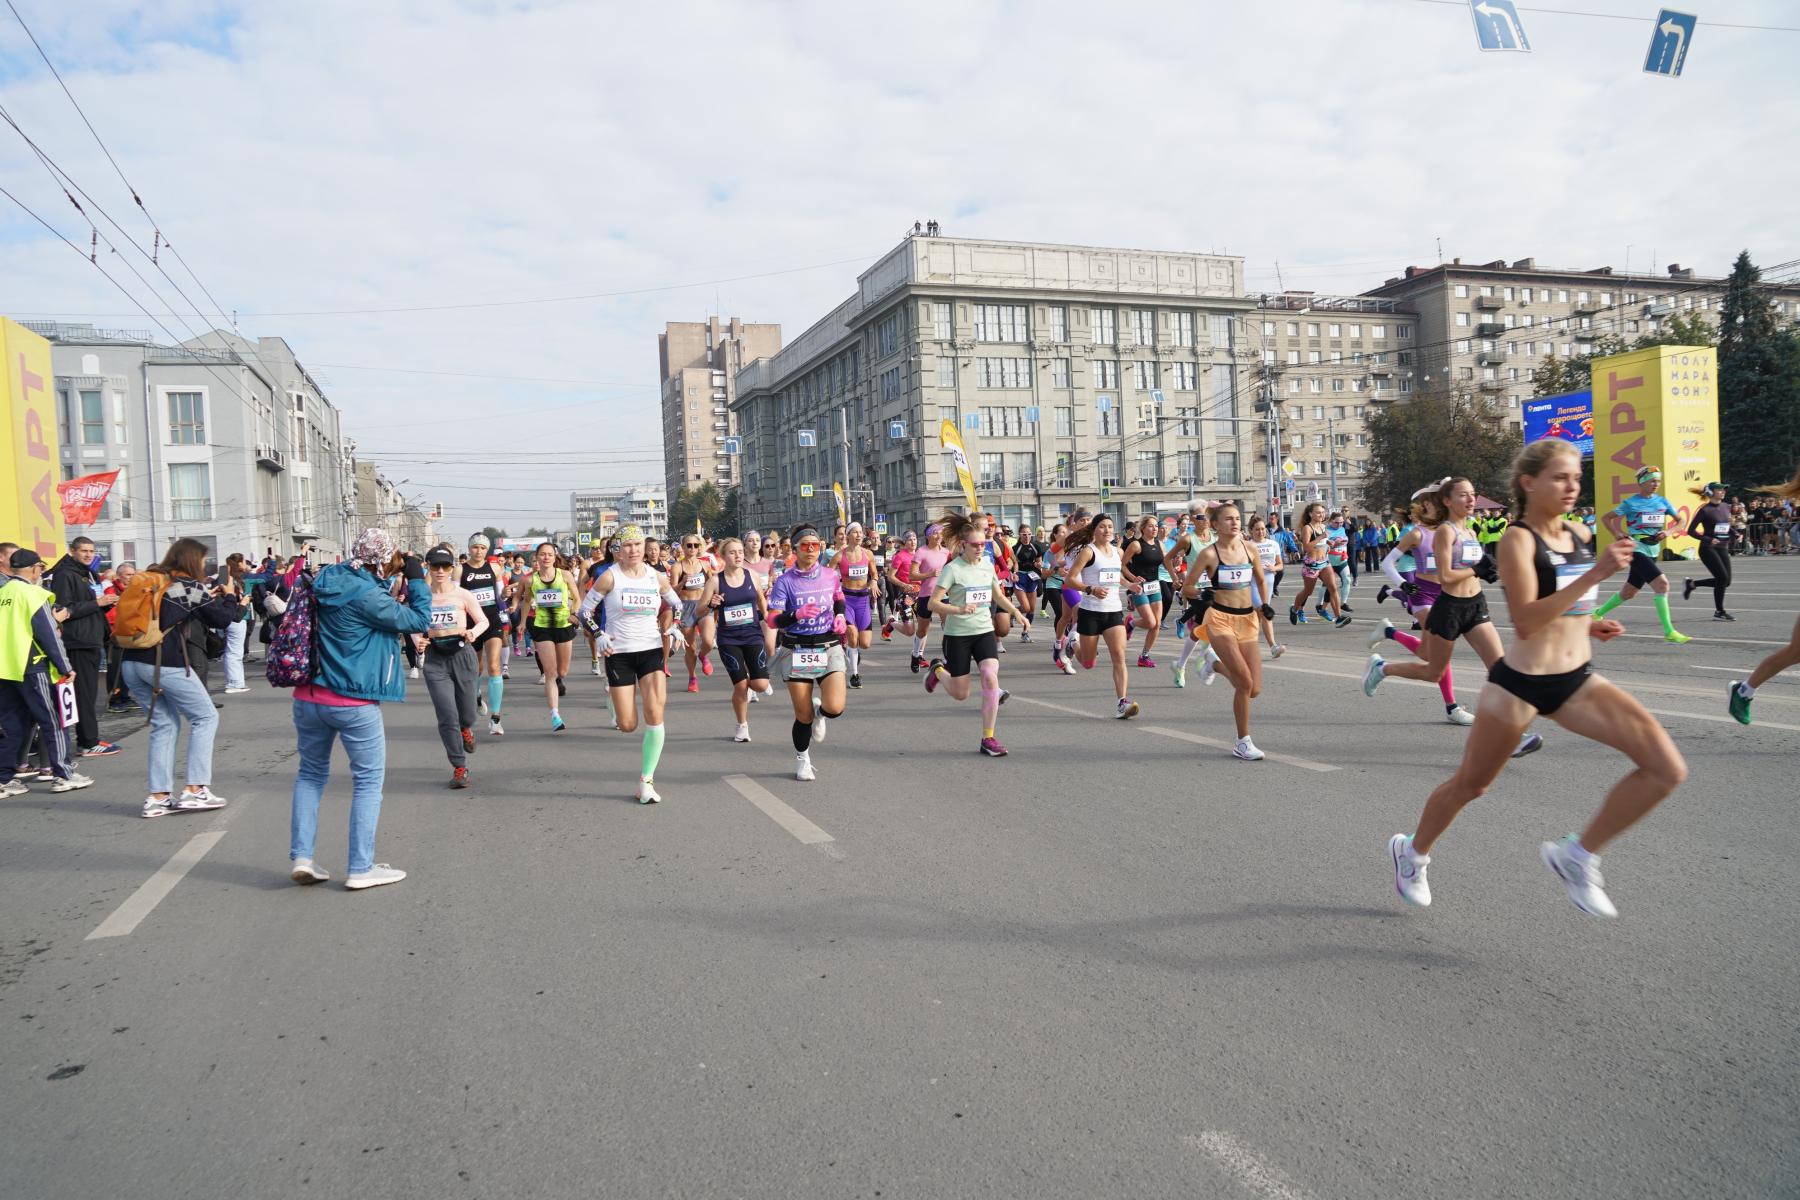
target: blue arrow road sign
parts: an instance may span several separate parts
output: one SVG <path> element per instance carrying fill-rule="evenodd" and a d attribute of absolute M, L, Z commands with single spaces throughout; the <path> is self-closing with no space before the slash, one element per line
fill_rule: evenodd
<path fill-rule="evenodd" d="M 981 424 L 981 419 L 979 413 L 972 412 L 964 415 L 964 428 L 971 431 L 979 431 Z"/>
<path fill-rule="evenodd" d="M 1645 72 L 1672 78 L 1680 76 L 1697 22 L 1697 16 L 1664 9 L 1659 12 L 1653 30 L 1644 68 Z"/>
<path fill-rule="evenodd" d="M 1026 408 L 1026 419 L 1028 423 L 1037 424 L 1040 419 L 1040 406 L 1033 405 Z"/>
<path fill-rule="evenodd" d="M 735 436 L 729 436 L 723 439 L 723 449 L 726 454 L 734 456 L 741 454 L 741 441 L 739 437 Z"/>
<path fill-rule="evenodd" d="M 1153 389 L 1151 393 L 1152 399 L 1156 405 L 1161 406 L 1164 402 L 1164 392 L 1160 389 Z"/>
<path fill-rule="evenodd" d="M 889 436 L 891 440 L 904 440 L 907 436 L 907 423 L 903 420 L 894 420 L 889 423 Z"/>
<path fill-rule="evenodd" d="M 1109 411 L 1111 406 L 1111 395 L 1101 394 L 1096 397 L 1096 406 L 1098 411 L 1103 413 Z"/>
<path fill-rule="evenodd" d="M 816 446 L 816 430 L 812 429 L 798 429 L 798 445 L 803 448 Z"/>
<path fill-rule="evenodd" d="M 1519 17 L 1515 0 L 1470 0 L 1471 14 L 1478 37 L 1479 48 L 1483 51 L 1530 51 L 1530 44 Z"/>

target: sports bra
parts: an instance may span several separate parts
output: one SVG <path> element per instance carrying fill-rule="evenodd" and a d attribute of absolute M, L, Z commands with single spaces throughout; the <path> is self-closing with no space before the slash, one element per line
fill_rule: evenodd
<path fill-rule="evenodd" d="M 1212 579 L 1212 586 L 1215 591 L 1233 591 L 1248 590 L 1253 581 L 1252 559 L 1239 563 L 1226 562 L 1222 558 L 1217 560 L 1216 569 Z"/>
<path fill-rule="evenodd" d="M 1590 540 L 1571 530 L 1574 547 L 1569 553 L 1553 549 L 1536 530 L 1527 526 L 1535 540 L 1534 565 L 1536 570 L 1539 599 L 1572 585 L 1589 569 L 1594 560 Z M 1589 616 L 1596 609 L 1599 587 L 1589 587 L 1583 597 L 1563 615 L 1570 616 Z"/>

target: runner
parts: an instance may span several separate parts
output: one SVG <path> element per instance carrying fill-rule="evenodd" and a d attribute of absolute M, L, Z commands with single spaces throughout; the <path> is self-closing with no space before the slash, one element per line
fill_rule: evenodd
<path fill-rule="evenodd" d="M 1189 529 L 1185 535 L 1179 535 L 1170 556 L 1165 560 L 1184 600 L 1184 611 L 1175 623 L 1182 647 L 1172 667 L 1174 686 L 1185 689 L 1185 674 L 1196 651 L 1204 649 L 1201 672 L 1202 685 L 1211 686 L 1218 657 L 1210 645 L 1210 634 L 1204 621 L 1213 594 L 1209 575 L 1197 566 L 1202 553 L 1218 540 L 1202 501 L 1191 504 Z"/>
<path fill-rule="evenodd" d="M 1128 674 L 1125 656 L 1126 635 L 1124 625 L 1121 553 L 1113 543 L 1113 518 L 1103 513 L 1066 539 L 1074 553 L 1068 577 L 1079 582 L 1077 625 L 1078 641 L 1077 654 L 1084 669 L 1092 669 L 1097 660 L 1097 645 L 1103 639 L 1111 660 L 1113 683 L 1117 697 L 1116 717 L 1123 720 L 1137 716 L 1140 707 L 1127 696 Z"/>
<path fill-rule="evenodd" d="M 1503 535 L 1499 548 L 1499 569 L 1515 637 L 1509 658 L 1493 662 L 1458 772 L 1431 793 L 1413 835 L 1395 834 L 1388 843 L 1397 892 L 1408 902 L 1425 907 L 1432 901 L 1426 874 L 1432 848 L 1463 807 L 1486 792 L 1501 772 L 1514 746 L 1536 717 L 1545 715 L 1575 733 L 1624 752 L 1636 767 L 1612 788 L 1585 830 L 1541 845 L 1540 854 L 1582 912 L 1601 917 L 1617 916 L 1600 871 L 1600 851 L 1670 794 L 1686 777 L 1686 764 L 1666 732 L 1632 695 L 1590 670 L 1591 640 L 1608 641 L 1623 631 L 1618 622 L 1589 616 L 1600 583 L 1625 568 L 1633 556 L 1628 541 L 1615 542 L 1595 561 L 1590 539 L 1563 518 L 1579 498 L 1583 462 L 1568 442 L 1546 438 L 1524 449 L 1512 471 L 1513 510 L 1519 521 Z M 1463 576 L 1455 569 L 1444 572 L 1446 596 L 1454 595 Z M 1438 543 L 1440 564 L 1460 541 L 1441 534 Z M 1452 501 L 1459 519 L 1467 510 L 1460 500 Z M 1441 601 L 1433 622 L 1444 626 Z"/>
<path fill-rule="evenodd" d="M 1337 573 L 1331 566 L 1328 529 L 1324 521 L 1325 505 L 1314 501 L 1304 509 L 1299 539 L 1301 551 L 1302 589 L 1289 611 L 1290 624 L 1306 623 L 1306 601 L 1322 579 L 1326 598 L 1320 609 L 1323 617 L 1325 607 L 1329 606 L 1335 625 L 1340 628 L 1349 625 L 1352 619 L 1343 615 L 1337 584 Z"/>
<path fill-rule="evenodd" d="M 719 622 L 718 651 L 733 686 L 731 703 L 737 723 L 733 741 L 741 743 L 750 741 L 747 711 L 754 694 L 771 695 L 769 659 L 763 638 L 767 614 L 766 591 L 744 562 L 745 544 L 732 537 L 719 545 L 724 569 L 710 577 L 701 601 L 702 609 L 715 614 Z"/>
<path fill-rule="evenodd" d="M 1255 746 L 1250 736 L 1250 704 L 1261 691 L 1261 661 L 1257 646 L 1259 634 L 1259 610 L 1252 597 L 1266 587 L 1259 555 L 1241 536 L 1242 515 L 1235 503 L 1227 501 L 1214 510 L 1211 519 L 1217 534 L 1215 542 L 1200 552 L 1193 575 L 1206 574 L 1212 581 L 1213 597 L 1203 616 L 1209 638 L 1209 663 L 1234 685 L 1233 711 L 1237 735 L 1232 755 L 1246 761 L 1261 761 L 1265 754 Z M 1272 616 L 1273 608 L 1268 608 L 1261 616 Z"/>
<path fill-rule="evenodd" d="M 998 589 L 998 577 L 985 549 L 990 535 L 982 519 L 949 512 L 941 523 L 949 541 L 959 544 L 960 553 L 940 570 L 928 608 L 944 617 L 943 657 L 931 660 L 924 682 L 926 693 L 933 693 L 941 682 L 947 695 L 959 702 L 968 698 L 971 690 L 970 669 L 972 663 L 981 675 L 983 736 L 977 750 L 985 756 L 1000 757 L 1008 753 L 995 737 L 998 708 L 1009 695 L 999 685 L 999 652 L 992 609 L 999 606 L 1018 618 L 1023 630 L 1029 627 L 1029 619 Z"/>
<path fill-rule="evenodd" d="M 466 759 L 475 749 L 477 654 L 472 648 L 487 632 L 490 622 L 477 596 L 457 581 L 458 564 L 454 552 L 440 545 L 425 556 L 431 597 L 429 633 L 412 635 L 423 660 L 423 675 L 437 719 L 439 734 L 453 771 L 449 787 L 462 790 L 471 784 Z"/>
<path fill-rule="evenodd" d="M 886 573 L 887 580 L 892 590 L 893 602 L 892 611 L 883 626 L 883 640 L 889 640 L 895 623 L 910 624 L 913 619 L 914 598 L 918 594 L 917 587 L 910 579 L 911 564 L 918 547 L 917 533 L 909 530 L 904 535 L 899 546 L 890 557 Z"/>
<path fill-rule="evenodd" d="M 575 629 L 573 617 L 577 602 L 574 580 L 569 573 L 558 566 L 558 554 L 554 544 L 546 541 L 539 544 L 534 552 L 535 566 L 526 576 L 524 591 L 531 606 L 531 615 L 528 630 L 542 677 L 545 698 L 550 711 L 552 732 L 560 732 L 566 727 L 559 710 L 559 697 L 566 693 L 565 679 L 570 666 Z"/>
<path fill-rule="evenodd" d="M 1085 530 L 1091 519 L 1086 508 L 1077 508 L 1071 515 L 1060 541 L 1056 546 L 1060 551 L 1058 573 L 1062 579 L 1061 610 L 1055 631 L 1057 644 L 1053 651 L 1053 659 L 1066 675 L 1074 675 L 1073 654 L 1081 592 L 1071 569 L 1076 549 L 1071 539 Z"/>
<path fill-rule="evenodd" d="M 1723 484 L 1715 482 L 1690 491 L 1707 502 L 1696 509 L 1686 530 L 1687 535 L 1699 540 L 1698 556 L 1709 572 L 1709 578 L 1689 578 L 1683 582 L 1683 600 L 1688 601 L 1696 587 L 1711 587 L 1714 593 L 1715 607 L 1714 620 L 1732 622 L 1736 618 L 1724 609 L 1724 596 L 1732 581 L 1732 566 L 1729 552 L 1732 536 L 1732 513 Z"/>
<path fill-rule="evenodd" d="M 1350 543 L 1351 535 L 1347 527 L 1347 519 L 1342 512 L 1331 512 L 1327 519 L 1325 538 L 1328 564 L 1336 578 L 1337 589 L 1341 600 L 1339 607 L 1342 612 L 1353 612 L 1348 602 L 1349 591 L 1354 581 L 1354 565 L 1352 560 Z M 1322 618 L 1326 616 L 1326 604 L 1322 602 L 1315 607 L 1317 612 Z"/>
<path fill-rule="evenodd" d="M 927 602 L 935 585 L 935 575 L 949 557 L 949 552 L 943 547 L 940 527 L 934 524 L 926 527 L 924 545 L 913 552 L 910 571 L 915 596 L 920 599 L 915 604 L 915 622 L 912 651 L 911 669 L 916 675 L 925 664 L 924 646 L 931 624 L 931 614 Z"/>
<path fill-rule="evenodd" d="M 1665 642 L 1682 645 L 1691 639 L 1676 631 L 1672 623 L 1668 600 L 1669 582 L 1657 564 L 1657 558 L 1666 539 L 1668 522 L 1679 515 L 1666 497 L 1657 494 L 1663 477 L 1659 467 L 1645 466 L 1637 472 L 1638 493 L 1626 497 L 1603 518 L 1604 528 L 1617 539 L 1631 538 L 1636 548 L 1626 584 L 1617 595 L 1601 604 L 1594 612 L 1594 620 L 1600 620 L 1631 599 L 1647 584 L 1653 591 L 1653 604 L 1663 628 Z"/>
<path fill-rule="evenodd" d="M 1757 690 L 1780 672 L 1800 663 L 1800 619 L 1797 619 L 1788 643 L 1785 647 L 1770 654 L 1759 663 L 1747 681 L 1734 681 L 1728 690 L 1728 707 L 1732 716 L 1742 724 L 1751 725 L 1751 703 Z M 1757 491 L 1773 495 L 1788 501 L 1800 501 L 1800 469 L 1786 484 L 1758 488 Z"/>
<path fill-rule="evenodd" d="M 1369 639 L 1371 651 L 1378 651 L 1383 640 L 1392 639 L 1421 660 L 1426 660 L 1425 642 L 1436 638 L 1423 629 L 1440 594 L 1434 546 L 1436 530 L 1448 516 L 1436 494 L 1445 481 L 1416 490 L 1412 498 L 1411 519 L 1405 531 L 1379 565 L 1393 587 L 1383 586 L 1382 594 L 1392 594 L 1420 626 L 1420 636 L 1398 630 L 1384 618 Z M 1474 715 L 1457 701 L 1452 670 L 1446 661 L 1441 677 L 1437 679 L 1448 722 L 1461 726 L 1473 725 Z M 1402 568 L 1402 564 L 1424 563 L 1423 568 Z"/>
<path fill-rule="evenodd" d="M 1249 532 L 1249 542 L 1256 552 L 1262 569 L 1261 581 L 1268 584 L 1268 591 L 1264 593 L 1260 583 L 1253 584 L 1251 600 L 1258 613 L 1264 635 L 1268 642 L 1271 660 L 1280 658 L 1286 651 L 1285 645 L 1276 642 L 1272 616 L 1272 598 L 1281 576 L 1282 552 L 1278 543 L 1268 536 L 1267 522 L 1262 516 L 1252 517 Z"/>
<path fill-rule="evenodd" d="M 607 674 L 609 697 L 618 730 L 628 734 L 638 728 L 640 701 L 644 728 L 639 779 L 635 797 L 641 805 L 661 801 L 653 781 L 665 740 L 664 715 L 666 695 L 665 655 L 681 636 L 671 628 L 681 602 L 665 576 L 645 565 L 646 540 L 640 527 L 627 524 L 614 538 L 614 566 L 596 580 L 580 607 L 586 626 L 603 625 L 596 633 Z"/>
<path fill-rule="evenodd" d="M 505 585 L 494 562 L 490 561 L 491 544 L 485 534 L 476 533 L 468 541 L 468 563 L 460 572 L 460 586 L 470 594 L 481 609 L 486 625 L 473 642 L 477 674 L 476 694 L 478 708 L 485 708 L 488 716 L 490 736 L 503 736 L 502 711 L 504 685 L 503 660 L 507 633 L 502 619 Z"/>
<path fill-rule="evenodd" d="M 679 557 L 669 565 L 669 575 L 680 600 L 679 626 L 685 642 L 685 660 L 689 676 L 686 692 L 697 693 L 700 689 L 695 672 L 697 659 L 701 674 L 710 677 L 714 672 L 708 657 L 712 649 L 714 630 L 712 614 L 700 605 L 700 601 L 714 572 L 702 555 L 704 547 L 701 536 L 697 533 L 683 536 L 679 546 Z"/>
<path fill-rule="evenodd" d="M 1013 549 L 1017 570 L 1014 592 L 1015 602 L 1024 619 L 1020 640 L 1022 644 L 1031 643 L 1029 624 L 1036 614 L 1036 599 L 1043 577 L 1040 567 L 1043 559 L 1043 549 L 1034 539 L 1031 526 L 1027 523 L 1020 526 L 1017 543 Z"/>
<path fill-rule="evenodd" d="M 1131 530 L 1123 549 L 1125 580 L 1133 588 L 1137 623 L 1145 628 L 1145 640 L 1135 664 L 1140 668 L 1155 668 L 1151 653 L 1159 632 L 1164 610 L 1164 600 L 1161 576 L 1165 557 L 1155 516 L 1147 516 Z"/>
<path fill-rule="evenodd" d="M 845 602 L 847 629 L 844 637 L 850 687 L 860 689 L 862 685 L 860 670 L 861 653 L 869 648 L 872 640 L 872 584 L 877 577 L 874 554 L 864 545 L 864 531 L 861 523 L 852 523 L 848 528 L 843 548 L 835 555 L 832 565 L 839 575 Z"/>
<path fill-rule="evenodd" d="M 813 741 L 824 742 L 831 720 L 844 714 L 846 699 L 844 650 L 837 640 L 846 628 L 843 599 L 836 574 L 825 570 L 818 560 L 824 543 L 816 527 L 800 524 L 791 533 L 796 563 L 775 581 L 768 598 L 768 622 L 780 631 L 780 645 L 788 652 L 783 658 L 783 673 L 795 714 L 792 735 L 796 753 L 796 780 L 811 781 L 817 778 L 809 753 Z M 937 530 L 933 527 L 927 542 L 936 540 Z"/>

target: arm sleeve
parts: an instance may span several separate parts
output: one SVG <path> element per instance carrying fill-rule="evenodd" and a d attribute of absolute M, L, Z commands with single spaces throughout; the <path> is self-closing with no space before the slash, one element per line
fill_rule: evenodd
<path fill-rule="evenodd" d="M 1405 580 L 1397 565 L 1398 559 L 1401 553 L 1397 544 L 1382 558 L 1380 566 L 1383 573 L 1396 588 L 1404 586 Z"/>

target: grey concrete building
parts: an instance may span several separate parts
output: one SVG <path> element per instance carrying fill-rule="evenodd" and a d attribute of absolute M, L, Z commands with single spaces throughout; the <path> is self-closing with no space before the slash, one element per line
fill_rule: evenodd
<path fill-rule="evenodd" d="M 621 488 L 585 489 L 573 492 L 570 497 L 571 529 L 577 532 L 583 531 L 608 533 L 625 524 L 636 524 L 649 536 L 665 540 L 668 534 L 668 494 L 662 486 L 653 483 Z"/>
<path fill-rule="evenodd" d="M 725 439 L 737 432 L 731 406 L 735 399 L 735 376 L 745 363 L 777 353 L 781 347 L 780 325 L 746 323 L 737 318 L 710 317 L 704 322 L 670 322 L 658 338 L 666 495 L 675 496 L 680 490 L 711 482 L 723 490 L 738 483 L 738 457 L 726 453 Z"/>
<path fill-rule="evenodd" d="M 854 516 L 885 519 L 891 531 L 918 527 L 946 507 L 964 505 L 951 461 L 939 442 L 940 421 L 958 427 L 984 507 L 1009 524 L 1051 524 L 1077 506 L 1103 506 L 1117 517 L 1135 516 L 1193 496 L 1247 498 L 1267 492 L 1267 465 L 1256 462 L 1247 372 L 1257 361 L 1243 322 L 1254 303 L 1243 294 L 1243 260 L 1231 256 L 913 236 L 859 274 L 857 291 L 779 352 L 749 364 L 737 375 L 734 411 L 743 445 L 741 523 L 767 528 L 801 519 L 833 520 L 832 483 L 845 483 Z"/>

